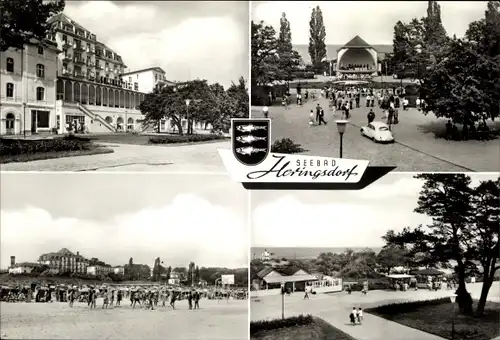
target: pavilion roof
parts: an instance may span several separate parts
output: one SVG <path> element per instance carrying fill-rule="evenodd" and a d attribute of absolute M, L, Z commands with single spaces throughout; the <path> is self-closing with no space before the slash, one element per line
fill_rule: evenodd
<path fill-rule="evenodd" d="M 374 48 L 370 45 L 358 35 L 356 35 L 356 36 L 344 45 L 343 47 L 339 48 L 339 50 L 347 48 Z"/>

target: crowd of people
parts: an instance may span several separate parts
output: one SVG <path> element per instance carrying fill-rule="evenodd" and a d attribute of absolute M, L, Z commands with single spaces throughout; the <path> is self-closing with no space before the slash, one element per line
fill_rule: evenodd
<path fill-rule="evenodd" d="M 374 70 L 374 65 L 364 64 L 349 64 L 345 65 L 340 65 L 340 70 L 349 71 L 367 71 Z"/>
<path fill-rule="evenodd" d="M 35 302 L 44 303 L 59 302 L 68 303 L 71 308 L 75 302 L 85 304 L 91 309 L 98 308 L 107 309 L 121 306 L 123 300 L 129 300 L 132 308 L 137 307 L 154 310 L 157 306 L 175 308 L 175 302 L 183 300 L 187 300 L 189 309 L 199 309 L 201 299 L 248 299 L 248 294 L 245 289 L 217 288 L 213 287 L 197 288 L 163 285 L 132 286 L 114 285 L 87 286 L 57 285 L 40 286 L 36 284 L 21 286 L 0 286 L 0 302 Z M 96 303 L 99 298 L 99 307 Z"/>

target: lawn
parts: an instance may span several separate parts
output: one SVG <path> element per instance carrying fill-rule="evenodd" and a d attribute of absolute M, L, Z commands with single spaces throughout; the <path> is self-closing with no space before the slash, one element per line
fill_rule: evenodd
<path fill-rule="evenodd" d="M 58 137 L 50 139 L 0 139 L 0 163 L 25 162 L 40 160 L 79 156 L 101 154 L 113 153 L 113 150 L 94 143 L 90 139 L 70 136 Z"/>
<path fill-rule="evenodd" d="M 225 137 L 217 135 L 207 134 L 182 135 L 174 134 L 166 134 L 144 135 L 125 133 L 118 133 L 116 134 L 104 134 L 85 136 L 95 142 L 123 144 L 140 145 L 156 145 L 160 144 L 169 145 L 174 144 L 178 145 L 183 144 L 204 143 L 208 142 L 225 140 Z"/>
<path fill-rule="evenodd" d="M 391 321 L 448 339 L 452 339 L 452 306 L 448 298 L 429 301 L 389 305 L 365 310 L 365 312 L 373 314 Z M 460 340 L 486 340 L 494 338 L 500 334 L 499 324 L 500 318 L 500 303 L 488 302 L 486 308 L 484 316 L 480 318 L 455 314 L 455 339 Z M 474 302 L 474 310 L 477 306 L 476 299 Z"/>
<path fill-rule="evenodd" d="M 320 318 L 313 317 L 313 322 L 309 324 L 269 330 L 261 331 L 251 335 L 251 340 L 297 340 L 301 339 L 314 340 L 355 340 L 354 338 L 334 327 Z"/>

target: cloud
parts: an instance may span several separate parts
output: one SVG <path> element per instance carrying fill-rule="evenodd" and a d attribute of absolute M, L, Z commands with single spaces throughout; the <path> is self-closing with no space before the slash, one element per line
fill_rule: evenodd
<path fill-rule="evenodd" d="M 173 3 L 165 5 L 160 2 L 125 2 L 116 4 L 108 1 L 90 1 L 88 2 L 69 2 L 64 12 L 74 20 L 96 34 L 98 39 L 121 55 L 129 70 L 158 66 L 165 70 L 167 79 L 171 80 L 206 79 L 210 82 L 219 82 L 226 87 L 241 76 L 248 77 L 248 23 L 238 19 L 242 11 L 248 14 L 248 6 L 243 6 L 239 3 L 227 2 L 228 8 L 237 7 L 239 11 L 233 10 L 234 16 L 214 11 L 217 7 L 215 2 L 212 10 L 208 4 L 182 3 Z M 195 6 L 200 7 L 201 15 Z"/>
<path fill-rule="evenodd" d="M 62 217 L 54 218 L 48 211 L 35 207 L 30 207 L 20 210 L 1 210 L 1 268 L 8 267 L 10 255 L 16 256 L 17 261 L 36 261 L 41 253 L 57 251 L 65 246 L 74 252 L 78 251 L 87 258 L 96 257 L 113 265 L 127 264 L 129 258 L 133 257 L 136 263 L 152 264 L 155 257 L 160 256 L 165 265 L 186 266 L 191 260 L 201 266 L 242 267 L 247 265 L 248 257 L 248 233 L 246 217 L 236 214 L 232 209 L 212 204 L 208 201 L 195 195 L 183 194 L 175 197 L 171 204 L 158 208 L 145 209 L 134 212 L 117 215 L 107 221 L 100 221 Z"/>
<path fill-rule="evenodd" d="M 332 44 L 345 44 L 357 34 L 371 44 L 392 44 L 394 27 L 397 21 L 409 22 L 414 18 L 420 18 L 426 16 L 427 1 L 371 1 L 299 2 L 292 3 L 283 1 L 269 2 L 261 2 L 253 1 L 252 6 L 252 20 L 263 20 L 278 30 L 281 15 L 284 11 L 291 24 L 293 44 L 308 44 L 309 22 L 312 9 L 319 5 L 322 11 L 326 30 L 326 42 Z M 454 33 L 459 37 L 463 36 L 470 22 L 483 18 L 487 3 L 483 1 L 440 1 L 443 25 L 451 37 Z"/>

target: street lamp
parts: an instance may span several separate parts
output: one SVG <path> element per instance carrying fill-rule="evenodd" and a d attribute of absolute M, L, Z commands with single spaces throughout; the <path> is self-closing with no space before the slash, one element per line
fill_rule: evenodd
<path fill-rule="evenodd" d="M 420 73 L 419 75 L 420 67 L 420 55 L 422 52 L 422 46 L 419 44 L 415 46 L 415 50 L 418 56 L 417 59 L 417 79 L 419 82 L 420 84 Z"/>
<path fill-rule="evenodd" d="M 346 120 L 337 120 L 336 122 L 338 131 L 340 135 L 340 158 L 344 157 L 343 156 L 343 136 L 345 132 L 348 121 Z"/>
<path fill-rule="evenodd" d="M 455 338 L 455 322 L 454 318 L 455 310 L 455 303 L 457 295 L 456 294 L 452 294 L 450 297 L 450 300 L 452 304 L 452 340 L 456 339 Z"/>
<path fill-rule="evenodd" d="M 191 101 L 190 99 L 186 99 L 185 101 L 186 105 L 186 112 L 187 126 L 187 130 L 188 136 L 190 133 L 190 128 L 189 111 L 189 106 Z"/>

